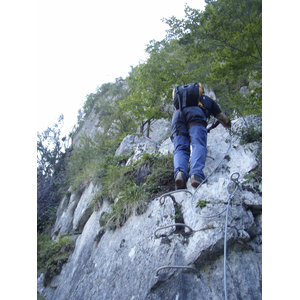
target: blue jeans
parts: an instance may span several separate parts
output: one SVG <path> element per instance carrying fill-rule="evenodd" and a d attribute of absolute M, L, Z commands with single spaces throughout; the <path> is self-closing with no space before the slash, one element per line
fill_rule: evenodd
<path fill-rule="evenodd" d="M 174 150 L 174 179 L 179 171 L 181 171 L 185 174 L 186 178 L 188 178 L 192 175 L 197 175 L 204 179 L 205 177 L 203 170 L 206 161 L 207 147 L 207 131 L 205 127 L 199 126 L 192 126 L 188 131 L 190 138 L 182 135 L 178 135 L 173 138 Z M 190 156 L 190 143 L 192 146 L 192 153 L 190 165 L 190 172 L 188 172 L 188 164 Z"/>

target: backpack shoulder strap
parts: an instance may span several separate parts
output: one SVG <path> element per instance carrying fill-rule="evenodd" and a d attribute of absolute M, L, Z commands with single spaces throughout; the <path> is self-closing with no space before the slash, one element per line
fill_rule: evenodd
<path fill-rule="evenodd" d="M 187 105 L 186 106 L 187 102 L 187 93 L 188 85 L 184 85 L 186 86 L 183 86 L 183 95 L 182 104 L 182 108 L 185 108 Z"/>
<path fill-rule="evenodd" d="M 204 89 L 204 87 L 202 83 L 199 83 L 199 93 L 198 106 L 204 110 L 205 112 L 205 108 L 201 102 L 200 99 L 203 93 Z"/>

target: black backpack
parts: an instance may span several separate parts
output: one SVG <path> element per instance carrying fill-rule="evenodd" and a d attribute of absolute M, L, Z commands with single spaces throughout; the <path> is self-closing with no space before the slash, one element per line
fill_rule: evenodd
<path fill-rule="evenodd" d="M 191 106 L 198 106 L 202 108 L 205 112 L 205 109 L 203 105 L 200 100 L 201 97 L 204 91 L 204 88 L 202 83 L 194 83 L 182 86 L 177 86 L 177 87 L 173 89 L 173 103 L 176 110 Z"/>

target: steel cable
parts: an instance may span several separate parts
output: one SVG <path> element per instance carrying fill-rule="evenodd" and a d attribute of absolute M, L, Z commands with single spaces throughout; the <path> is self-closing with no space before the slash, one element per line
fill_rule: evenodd
<path fill-rule="evenodd" d="M 230 128 L 230 139 L 229 146 L 226 152 L 218 164 L 214 169 L 201 183 L 196 189 L 193 194 L 186 189 L 182 190 L 178 190 L 164 194 L 159 199 L 161 206 L 162 204 L 161 199 L 173 193 L 176 193 L 181 191 L 186 192 L 192 194 L 191 203 L 191 208 L 193 212 L 202 218 L 208 219 L 211 218 L 215 218 L 223 214 L 226 210 L 225 232 L 224 239 L 224 286 L 225 300 L 227 300 L 227 277 L 226 273 L 227 257 L 227 234 L 228 220 L 229 208 L 234 195 L 237 190 L 239 186 L 238 178 L 240 177 L 239 173 L 233 173 L 231 176 L 231 180 L 236 184 L 235 189 L 231 195 L 229 189 L 231 182 L 227 185 L 227 192 L 229 196 L 229 200 L 227 205 L 225 209 L 218 213 L 210 216 L 203 216 L 195 211 L 193 207 L 194 196 L 198 190 L 211 176 L 215 172 L 222 162 L 227 155 L 231 147 L 232 141 L 232 133 Z M 192 267 L 176 266 L 163 266 L 157 270 L 156 275 L 158 277 L 158 271 L 167 268 L 185 268 L 196 269 Z M 194 230 L 187 226 L 183 224 L 176 224 L 188 227 L 192 232 L 201 231 L 199 230 Z M 155 230 L 155 236 L 157 239 L 156 232 L 159 230 L 165 228 L 165 227 Z M 173 224 L 172 227 L 177 225 Z M 170 226 L 165 226 L 168 227 Z"/>

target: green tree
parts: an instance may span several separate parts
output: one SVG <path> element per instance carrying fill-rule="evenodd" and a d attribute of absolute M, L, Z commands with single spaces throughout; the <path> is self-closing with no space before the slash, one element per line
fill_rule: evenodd
<path fill-rule="evenodd" d="M 60 197 L 60 193 L 63 189 L 65 185 L 66 171 L 66 167 L 69 156 L 73 146 L 68 147 L 68 139 L 65 137 L 61 137 L 61 128 L 63 121 L 63 115 L 61 115 L 56 123 L 52 127 L 48 127 L 44 132 L 37 134 L 37 195 L 38 231 L 41 232 L 45 229 L 45 225 L 55 217 L 55 210 L 58 204 Z"/>
<path fill-rule="evenodd" d="M 174 17 L 164 20 L 170 27 L 167 34 L 167 40 L 177 39 L 179 44 L 185 45 L 184 50 L 187 61 L 196 62 L 202 57 L 206 58 L 209 66 L 205 82 L 223 92 L 227 99 L 242 111 L 242 114 L 254 113 L 261 114 L 262 44 L 262 4 L 261 0 L 241 0 L 237 1 L 229 0 L 220 0 L 216 1 L 206 0 L 205 12 L 186 6 L 185 11 L 187 18 L 183 20 L 179 20 Z M 252 89 L 248 96 L 242 97 L 238 92 L 241 86 L 250 82 L 254 83 Z"/>
<path fill-rule="evenodd" d="M 172 89 L 177 85 L 181 85 L 193 82 L 203 82 L 213 87 L 224 111 L 229 114 L 235 109 L 242 115 L 253 113 L 261 114 L 261 76 L 262 72 L 261 41 L 261 0 L 241 0 L 237 2 L 232 0 L 219 0 L 217 1 L 208 1 L 204 12 L 187 6 L 185 8 L 186 17 L 182 21 L 174 17 L 164 20 L 170 27 L 164 40 L 160 41 L 151 41 L 146 50 L 149 55 L 148 60 L 134 68 L 127 79 L 130 86 L 130 95 L 121 105 L 125 111 L 130 111 L 135 121 L 141 124 L 141 130 L 147 123 L 149 128 L 151 120 L 167 116 L 165 106 L 172 103 Z M 239 92 L 241 86 L 247 85 L 252 82 L 251 92 L 243 96 Z"/>
<path fill-rule="evenodd" d="M 168 116 L 164 109 L 164 104 L 165 92 L 164 88 L 165 80 L 163 76 L 163 72 L 160 70 L 164 67 L 159 64 L 158 60 L 148 60 L 147 63 L 140 64 L 140 65 L 132 70 L 129 77 L 127 78 L 130 88 L 130 94 L 128 98 L 120 104 L 121 107 L 124 111 L 129 112 L 134 121 L 141 125 L 141 132 L 143 129 L 144 125 L 148 123 L 148 129 L 150 125 L 151 120 Z"/>
<path fill-rule="evenodd" d="M 199 74 L 196 74 L 195 69 L 199 68 L 199 62 L 194 64 L 186 62 L 185 58 L 182 54 L 182 46 L 175 40 L 169 41 L 166 39 L 162 41 L 151 40 L 145 51 L 149 54 L 147 61 L 132 69 L 130 75 L 127 79 L 130 87 L 130 96 L 120 105 L 124 110 L 129 111 L 137 123 L 141 124 L 141 133 L 147 123 L 148 124 L 147 135 L 148 137 L 151 121 L 160 118 L 172 117 L 168 111 L 168 107 L 172 102 L 172 91 L 175 86 L 190 83 L 192 79 L 199 80 Z"/>

